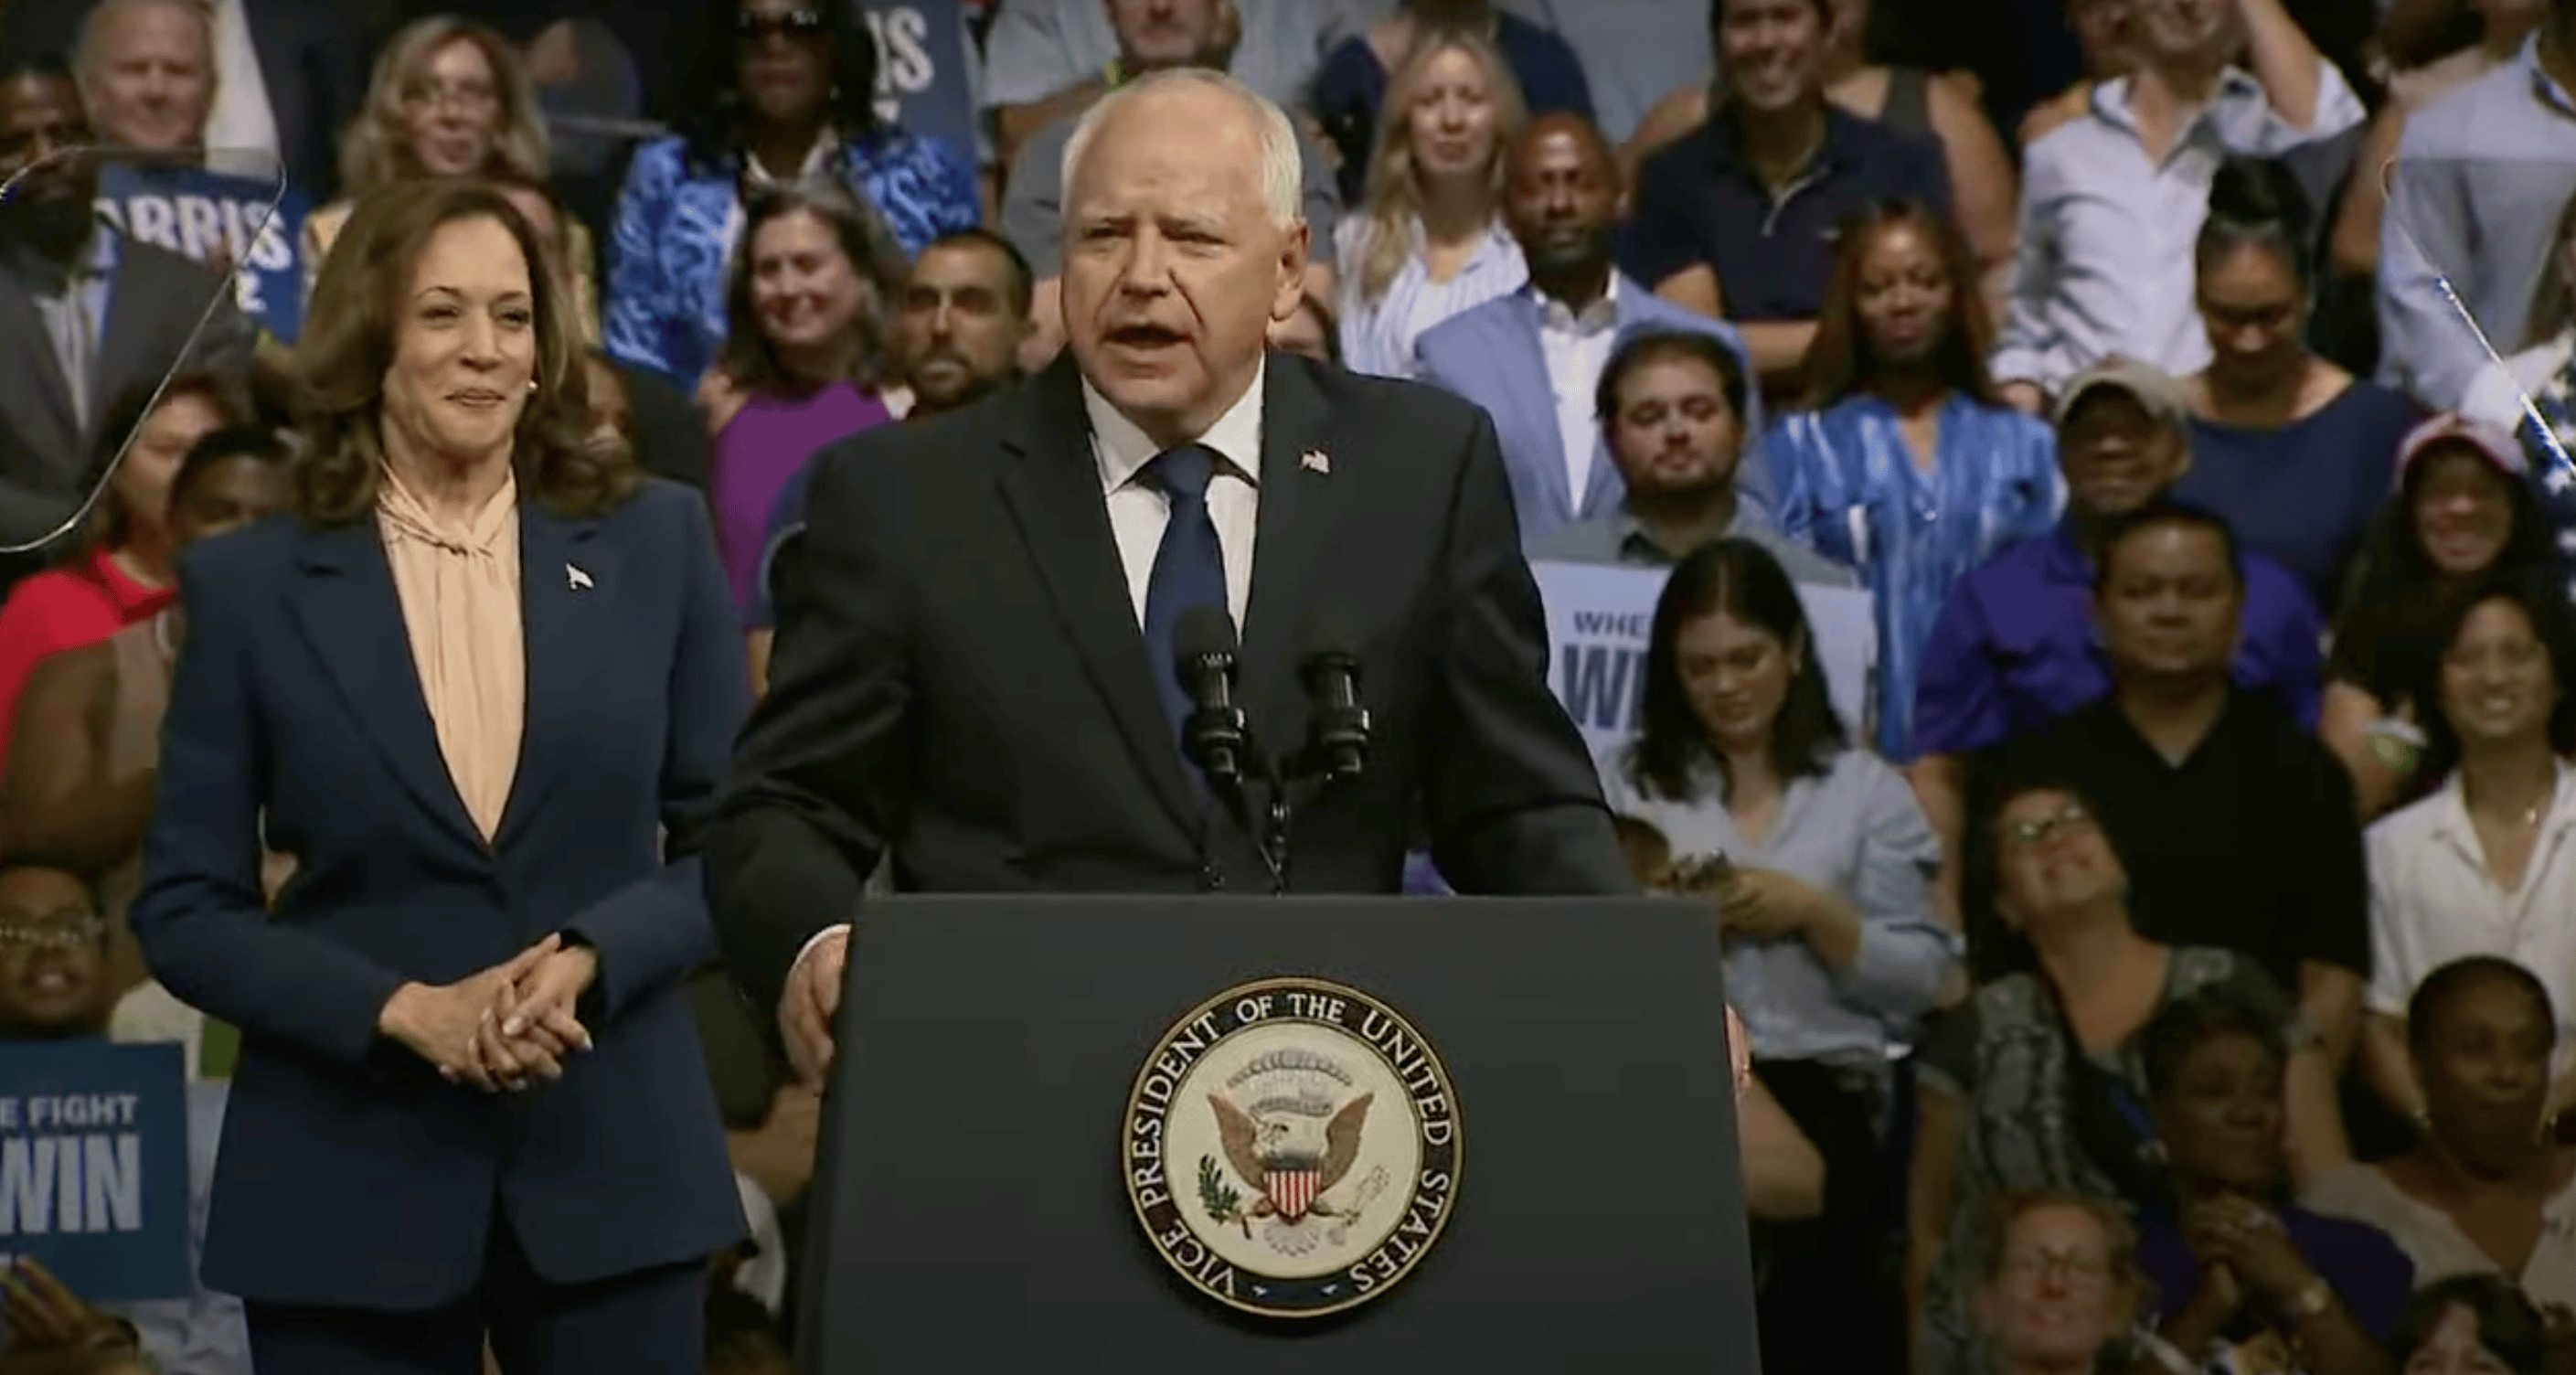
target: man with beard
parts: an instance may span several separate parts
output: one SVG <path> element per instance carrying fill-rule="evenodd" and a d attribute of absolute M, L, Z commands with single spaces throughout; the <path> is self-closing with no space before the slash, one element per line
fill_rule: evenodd
<path fill-rule="evenodd" d="M 1859 586 L 1854 573 L 1789 540 L 1744 506 L 1738 485 L 1748 428 L 1740 419 L 1750 402 L 1746 364 L 1728 344 L 1697 330 L 1654 330 L 1630 336 L 1613 353 L 1600 377 L 1597 402 L 1603 445 L 1625 491 L 1615 511 L 1558 529 L 1526 545 L 1530 560 L 1671 569 L 1701 545 L 1738 536 L 1760 545 L 1800 584 L 1848 588 Z"/>
<path fill-rule="evenodd" d="M 1479 404 L 1492 416 L 1503 449 L 1524 545 L 1572 522 L 1608 517 L 1621 509 L 1621 469 L 1604 444 L 1607 409 L 1595 411 L 1605 364 L 1619 338 L 1646 329 L 1706 332 L 1736 356 L 1741 375 L 1746 352 L 1735 330 L 1659 298 L 1613 267 L 1617 225 L 1627 212 L 1628 194 L 1615 154 L 1596 127 L 1578 115 L 1543 115 L 1525 126 L 1508 151 L 1502 213 L 1527 262 L 1531 282 L 1522 290 L 1460 313 L 1423 333 L 1416 343 L 1416 377 Z M 1758 398 L 1740 398 L 1732 414 L 1744 436 L 1760 433 Z M 1768 478 L 1758 467 L 1744 479 L 1753 507 L 1767 508 Z"/>
<path fill-rule="evenodd" d="M 1018 355 L 1036 329 L 1031 316 L 1035 283 L 1030 263 L 1009 240 L 984 229 L 955 231 L 928 244 L 914 265 L 902 297 L 895 339 L 913 398 L 906 422 L 920 421 L 959 409 L 1019 382 Z M 781 558 L 804 531 L 807 490 L 813 468 L 810 462 L 785 485 L 769 519 L 764 547 L 768 550 L 751 616 L 749 639 L 755 688 L 764 689 L 775 623 L 770 588 Z"/>
<path fill-rule="evenodd" d="M 127 238 L 96 218 L 97 162 L 64 152 L 95 141 L 74 79 L 59 62 L 34 62 L 0 69 L 0 176 L 20 177 L 0 206 L 0 386 L 0 543 L 22 543 L 49 534 L 74 512 L 96 474 L 91 458 L 105 437 L 96 432 L 110 399 L 183 365 L 240 381 L 248 374 L 253 338 L 225 277 L 177 254 Z M 190 335 L 211 301 L 213 312 L 191 350 Z"/>

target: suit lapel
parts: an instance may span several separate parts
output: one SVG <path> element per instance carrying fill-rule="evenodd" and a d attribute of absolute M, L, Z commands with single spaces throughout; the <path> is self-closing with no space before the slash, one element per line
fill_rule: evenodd
<path fill-rule="evenodd" d="M 619 620 L 620 565 L 615 545 L 597 537 L 597 519 L 565 519 L 529 501 L 520 510 L 521 577 L 526 673 L 524 722 L 520 755 L 494 848 L 507 848 L 541 811 L 548 794 L 572 770 L 560 752 L 581 734 L 578 721 L 596 705 L 592 679 L 614 650 L 610 633 Z"/>
<path fill-rule="evenodd" d="M 59 474 L 65 491 L 77 486 L 90 458 L 86 426 L 72 408 L 70 383 L 63 371 L 43 319 L 23 287 L 13 279 L 0 279 L 0 369 L 13 378 L 35 377 L 40 385 L 0 387 L 0 407 L 12 412 L 18 432 L 38 444 L 40 460 L 62 456 L 70 458 L 69 471 Z"/>
<path fill-rule="evenodd" d="M 101 334 L 90 374 L 91 413 L 102 418 L 114 408 L 124 387 L 137 379 L 157 374 L 149 356 L 156 333 L 154 315 L 172 305 L 178 306 L 173 323 L 183 337 L 208 303 L 205 299 L 185 300 L 189 293 L 162 277 L 153 258 L 140 250 L 134 240 L 119 235 L 117 266 L 111 271 Z M 223 290 L 232 291 L 231 277 L 221 278 Z"/>
<path fill-rule="evenodd" d="M 1015 398 L 1022 423 L 1005 441 L 1015 454 L 1000 476 L 1001 491 L 1059 617 L 1066 627 L 1085 669 L 1167 809 L 1196 838 L 1204 824 L 1203 810 L 1166 717 L 1108 517 L 1075 366 L 1069 353 L 1054 366 L 1030 381 Z"/>
<path fill-rule="evenodd" d="M 1294 724 L 1302 732 L 1303 708 L 1296 661 L 1308 650 L 1310 596 L 1336 524 L 1337 493 L 1355 477 L 1334 478 L 1332 463 L 1352 460 L 1331 450 L 1330 408 L 1304 363 L 1290 356 L 1274 353 L 1267 364 L 1262 421 L 1263 436 L 1252 584 L 1245 617 L 1240 683 L 1242 696 L 1258 731 L 1268 732 L 1265 747 L 1280 755 L 1299 737 L 1276 734 Z"/>
<path fill-rule="evenodd" d="M 1504 392 L 1519 414 L 1514 432 L 1527 437 L 1524 452 L 1536 471 L 1529 474 L 1548 499 L 1552 525 L 1571 520 L 1575 515 L 1557 413 L 1541 335 L 1541 307 L 1534 290 L 1527 288 L 1509 299 L 1518 328 L 1513 330 L 1496 358 Z M 1523 525 L 1529 526 L 1531 513 L 1523 513 Z"/>
<path fill-rule="evenodd" d="M 382 752 L 393 773 L 428 813 L 476 853 L 486 849 L 457 792 L 436 737 L 389 564 L 372 518 L 309 531 L 298 557 L 299 575 L 291 596 L 294 614 L 315 655 L 323 662 L 362 733 Z"/>

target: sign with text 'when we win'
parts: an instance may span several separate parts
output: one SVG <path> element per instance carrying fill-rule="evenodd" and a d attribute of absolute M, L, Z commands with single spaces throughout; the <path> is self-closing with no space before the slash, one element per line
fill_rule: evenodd
<path fill-rule="evenodd" d="M 1549 632 L 1551 684 L 1597 758 L 1630 742 L 1640 731 L 1646 657 L 1657 603 L 1668 575 L 1661 569 L 1538 562 L 1531 565 L 1545 608 Z M 1866 704 L 1875 660 L 1875 625 L 1870 594 L 1861 590 L 1800 584 L 1797 589 L 1815 638 L 1831 701 L 1858 743 L 1867 742 Z"/>
<path fill-rule="evenodd" d="M 176 1043 L 127 1045 L 85 1041 L 0 1042 L 0 1260 L 31 1255 L 74 1293 L 93 1303 L 168 1298 L 189 1292 L 187 1114 L 181 1049 Z"/>

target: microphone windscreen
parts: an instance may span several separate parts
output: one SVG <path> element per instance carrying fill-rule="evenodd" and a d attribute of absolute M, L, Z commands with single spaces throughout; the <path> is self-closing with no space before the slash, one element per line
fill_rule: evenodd
<path fill-rule="evenodd" d="M 1174 663 L 1182 667 L 1212 657 L 1234 658 L 1238 651 L 1238 638 L 1235 626 L 1224 609 L 1211 605 L 1201 605 L 1184 611 L 1174 628 Z"/>

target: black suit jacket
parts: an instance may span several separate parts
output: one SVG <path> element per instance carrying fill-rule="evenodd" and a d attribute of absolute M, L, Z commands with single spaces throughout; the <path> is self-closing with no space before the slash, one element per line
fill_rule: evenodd
<path fill-rule="evenodd" d="M 339 134 L 361 107 L 374 53 L 366 27 L 366 6 L 346 0 L 246 0 L 246 14 L 287 177 L 316 206 L 336 197 Z M 11 0 L 0 8 L 0 50 L 23 58 L 50 55 L 71 61 L 82 25 L 98 0 Z"/>
<path fill-rule="evenodd" d="M 761 1006 L 772 1006 L 804 941 L 854 913 L 865 874 L 890 849 L 897 886 L 910 891 L 1267 892 L 1258 853 L 1230 822 L 1208 823 L 1160 700 L 1113 537 L 1071 358 L 1016 391 L 917 425 L 882 427 L 840 442 L 817 457 L 808 530 L 782 571 L 772 688 L 748 727 L 708 842 L 708 873 L 722 942 L 736 975 Z M 1430 388 L 1357 376 L 1274 352 L 1265 380 L 1259 509 L 1238 696 L 1274 749 L 1303 740 L 1307 703 L 1296 672 L 1319 617 L 1341 628 L 1359 653 L 1375 730 L 1366 776 L 1302 807 L 1290 859 L 1295 892 L 1395 892 L 1407 844 L 1427 829 L 1440 869 L 1462 891 L 1484 893 L 1634 892 L 1581 737 L 1547 687 L 1544 613 L 1519 545 L 1505 472 L 1490 421 L 1475 407 Z"/>

